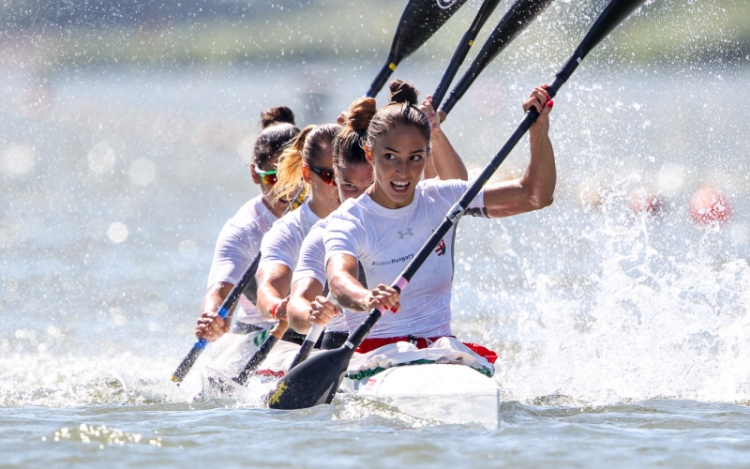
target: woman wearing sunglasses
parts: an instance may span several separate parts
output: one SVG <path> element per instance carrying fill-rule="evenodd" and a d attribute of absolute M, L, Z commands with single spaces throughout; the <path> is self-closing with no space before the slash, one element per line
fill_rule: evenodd
<path fill-rule="evenodd" d="M 332 142 L 342 127 L 334 123 L 317 126 L 308 126 L 301 132 L 284 152 L 279 161 L 275 194 L 275 199 L 289 199 L 299 191 L 300 185 L 304 184 L 308 198 L 299 208 L 289 213 L 276 222 L 263 239 L 261 246 L 261 259 L 256 277 L 258 286 L 258 308 L 266 317 L 278 319 L 282 328 L 286 328 L 286 308 L 293 270 L 297 262 L 300 246 L 312 226 L 320 219 L 326 217 L 340 205 L 334 179 L 332 164 Z M 297 342 L 301 343 L 303 337 L 298 335 Z M 283 350 L 283 346 L 279 344 L 276 349 Z"/>
<path fill-rule="evenodd" d="M 256 140 L 250 170 L 253 182 L 260 187 L 261 194 L 247 202 L 223 227 L 217 240 L 214 257 L 208 279 L 208 290 L 204 299 L 196 329 L 196 336 L 213 342 L 229 330 L 233 315 L 235 319 L 233 333 L 246 334 L 268 328 L 274 324 L 261 315 L 255 304 L 255 288 L 253 281 L 240 297 L 237 308 L 224 321 L 216 312 L 224 300 L 259 252 L 262 237 L 285 210 L 288 204 L 287 199 L 275 199 L 273 189 L 276 182 L 277 162 L 283 150 L 299 133 L 299 129 L 294 125 L 294 113 L 287 107 L 275 107 L 261 113 L 261 124 L 263 129 Z M 236 346 L 253 344 L 251 334 L 246 337 L 238 338 Z"/>
<path fill-rule="evenodd" d="M 355 374 L 376 368 L 385 354 L 393 365 L 425 360 L 467 364 L 490 376 L 494 371 L 492 363 L 497 355 L 481 346 L 460 343 L 452 334 L 450 301 L 454 270 L 453 255 L 455 227 L 450 230 L 401 292 L 389 286 L 399 275 L 468 187 L 469 182 L 420 180 L 430 148 L 431 136 L 430 122 L 423 112 L 409 104 L 391 104 L 379 110 L 368 127 L 365 148 L 366 157 L 373 165 L 374 182 L 362 197 L 348 200 L 330 218 L 324 236 L 326 271 L 332 297 L 343 309 L 365 312 L 377 308 L 384 313 L 357 350 L 360 354 L 352 360 L 349 371 Z M 524 174 L 515 180 L 486 184 L 470 205 L 466 214 L 497 218 L 509 216 L 543 208 L 551 204 L 556 182 L 555 158 L 548 133 L 552 103 L 545 87 L 536 88 L 522 106 L 527 110 L 534 106 L 541 114 L 529 131 L 531 157 Z M 359 281 L 359 265 L 363 266 L 367 281 L 366 287 Z M 350 323 L 351 331 L 359 324 Z"/>
<path fill-rule="evenodd" d="M 301 333 L 307 333 L 313 322 L 327 328 L 320 348 L 325 349 L 337 348 L 342 345 L 348 336 L 347 319 L 355 324 L 361 315 L 347 318 L 324 294 L 326 282 L 324 261 L 325 253 L 323 236 L 330 217 L 316 223 L 302 244 L 299 260 L 293 275 L 291 293 L 287 313 L 291 327 Z M 348 111 L 342 115 L 343 129 L 336 137 L 333 144 L 334 152 L 333 165 L 339 196 L 341 202 L 361 196 L 372 184 L 373 178 L 372 166 L 367 159 L 364 148 L 367 141 L 367 129 L 372 118 L 377 111 L 375 100 L 371 98 L 360 98 L 351 105 Z M 428 97 L 419 108 L 429 117 L 431 128 L 431 151 L 429 164 L 425 169 L 425 178 L 434 173 L 438 179 L 467 179 L 467 172 L 463 163 L 440 128 L 440 122 L 432 106 L 432 98 Z M 418 92 L 412 84 L 398 79 L 390 83 L 390 103 L 417 104 Z M 360 282 L 366 285 L 366 279 L 359 277 Z"/>

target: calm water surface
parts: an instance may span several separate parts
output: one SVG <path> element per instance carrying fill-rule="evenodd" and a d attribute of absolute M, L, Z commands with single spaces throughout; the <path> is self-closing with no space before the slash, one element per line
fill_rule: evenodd
<path fill-rule="evenodd" d="M 258 110 L 278 103 L 293 106 L 302 124 L 333 117 L 364 89 L 375 68 L 355 69 L 337 64 L 279 65 L 249 69 L 157 72 L 93 71 L 37 78 L 3 70 L 0 119 L 0 452 L 0 467 L 175 467 L 218 463 L 228 467 L 603 467 L 750 467 L 750 300 L 748 167 L 750 111 L 743 100 L 750 73 L 742 68 L 613 69 L 595 65 L 583 67 L 557 98 L 551 129 L 560 174 L 555 204 L 544 211 L 502 221 L 464 220 L 459 231 L 454 298 L 454 330 L 463 340 L 482 342 L 500 352 L 496 379 L 503 390 L 502 423 L 498 429 L 449 425 L 410 417 L 386 406 L 353 399 L 299 412 L 272 412 L 259 406 L 258 397 L 191 402 L 201 383 L 200 364 L 180 389 L 167 379 L 190 346 L 215 240 L 222 223 L 256 192 L 244 165 L 256 133 Z M 525 65 L 518 74 L 499 69 L 479 81 L 443 126 L 475 175 L 521 119 L 519 103 L 550 71 Z M 725 226 L 697 227 L 686 209 L 693 192 L 706 183 L 725 193 L 734 214 Z M 629 206 L 630 192 L 647 187 L 661 194 L 659 215 L 637 214 Z M 433 89 L 442 70 L 417 64 L 402 70 L 424 90 Z M 517 174 L 526 162 L 525 142 L 500 169 L 498 178 Z"/>

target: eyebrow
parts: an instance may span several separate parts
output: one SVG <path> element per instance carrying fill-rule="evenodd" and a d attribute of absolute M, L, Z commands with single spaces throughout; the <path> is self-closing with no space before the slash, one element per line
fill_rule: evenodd
<path fill-rule="evenodd" d="M 411 151 L 410 154 L 419 153 L 424 153 L 425 151 L 425 149 L 421 148 L 420 149 L 414 150 Z M 384 147 L 385 150 L 396 153 L 401 153 L 397 150 L 389 147 Z"/>

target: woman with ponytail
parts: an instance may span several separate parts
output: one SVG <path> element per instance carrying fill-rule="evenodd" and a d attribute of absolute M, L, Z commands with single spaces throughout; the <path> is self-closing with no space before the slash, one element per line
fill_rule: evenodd
<path fill-rule="evenodd" d="M 274 188 L 277 178 L 277 163 L 283 150 L 301 132 L 295 125 L 293 112 L 284 106 L 271 108 L 261 113 L 261 124 L 263 129 L 255 142 L 253 158 L 249 166 L 253 182 L 259 186 L 261 194 L 247 202 L 223 227 L 217 240 L 214 257 L 208 279 L 208 290 L 202 304 L 201 313 L 196 329 L 196 336 L 213 342 L 229 331 L 233 315 L 235 320 L 234 333 L 246 334 L 270 327 L 273 323 L 262 317 L 255 304 L 255 286 L 253 281 L 241 296 L 237 306 L 224 321 L 216 312 L 237 282 L 258 254 L 263 236 L 288 206 L 287 199 L 274 197 Z M 250 344 L 254 343 L 245 337 L 243 343 Z"/>
<path fill-rule="evenodd" d="M 291 327 L 302 334 L 308 332 L 312 322 L 327 327 L 321 345 L 323 349 L 337 348 L 346 340 L 349 330 L 347 322 L 354 323 L 362 316 L 348 317 L 341 314 L 341 310 L 324 295 L 326 282 L 324 259 L 325 253 L 323 236 L 330 217 L 316 223 L 303 243 L 292 281 L 292 288 L 287 313 Z M 333 141 L 333 168 L 341 202 L 361 196 L 373 183 L 373 170 L 365 152 L 368 128 L 377 111 L 375 100 L 371 98 L 360 98 L 352 103 L 348 111 L 342 114 L 343 129 Z M 436 114 L 431 104 L 432 99 L 429 95 L 419 108 L 429 117 L 432 134 L 432 143 L 429 167 L 433 176 L 442 179 L 467 179 L 467 172 L 460 158 L 440 129 Z M 417 104 L 418 92 L 411 83 L 395 79 L 390 85 L 391 94 L 390 104 Z M 425 177 L 432 177 L 426 167 Z M 366 279 L 359 277 L 360 283 L 366 284 Z"/>
<path fill-rule="evenodd" d="M 488 375 L 494 374 L 494 352 L 475 344 L 463 344 L 452 335 L 450 302 L 454 270 L 453 259 L 455 227 L 451 229 L 401 293 L 388 285 L 401 273 L 470 184 L 463 181 L 420 180 L 433 140 L 429 118 L 416 107 L 406 104 L 391 104 L 378 111 L 368 126 L 364 150 L 373 167 L 374 182 L 362 197 L 348 200 L 330 217 L 324 236 L 326 273 L 332 298 L 342 309 L 365 312 L 377 308 L 384 313 L 360 346 L 350 365 L 349 374 L 356 376 L 388 363 L 395 365 L 424 360 L 466 364 Z M 535 89 L 523 105 L 524 111 L 534 106 L 541 114 L 530 130 L 531 157 L 525 172 L 519 179 L 486 185 L 465 212 L 471 216 L 505 217 L 543 208 L 551 204 L 556 180 L 554 154 L 548 135 L 548 116 L 553 106 L 544 85 Z M 368 282 L 365 286 L 359 279 L 360 265 Z M 358 325 L 358 321 L 348 323 L 351 331 Z"/>
<path fill-rule="evenodd" d="M 286 309 L 293 271 L 296 265 L 300 247 L 312 226 L 320 219 L 326 217 L 340 205 L 333 177 L 333 140 L 342 127 L 333 123 L 317 126 L 309 126 L 303 130 L 280 157 L 276 199 L 292 197 L 304 185 L 308 198 L 298 209 L 281 218 L 271 229 L 263 239 L 261 247 L 262 257 L 256 277 L 258 286 L 258 308 L 265 317 L 280 320 L 282 325 L 286 327 Z"/>

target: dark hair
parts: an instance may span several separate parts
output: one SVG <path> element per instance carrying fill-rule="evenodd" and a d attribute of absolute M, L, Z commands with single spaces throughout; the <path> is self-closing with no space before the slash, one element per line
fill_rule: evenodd
<path fill-rule="evenodd" d="M 260 121 L 262 129 L 268 127 L 274 124 L 285 123 L 295 125 L 295 117 L 293 111 L 289 108 L 285 106 L 280 106 L 274 107 L 261 112 L 261 119 Z"/>
<path fill-rule="evenodd" d="M 423 112 L 416 107 L 418 94 L 417 90 L 411 83 L 400 80 L 393 80 L 389 86 L 391 94 L 391 102 L 379 110 L 372 119 L 367 130 L 367 144 L 371 146 L 377 140 L 397 125 L 412 125 L 418 128 L 429 146 L 430 138 L 430 122 Z"/>
<path fill-rule="evenodd" d="M 283 152 L 277 165 L 277 182 L 274 187 L 275 200 L 292 198 L 304 182 L 302 175 L 302 168 L 304 163 L 317 166 L 324 150 L 332 146 L 334 139 L 342 128 L 337 124 L 324 124 L 319 126 L 311 125 L 302 130 L 292 142 Z"/>
<path fill-rule="evenodd" d="M 335 138 L 333 142 L 334 167 L 339 168 L 344 168 L 349 164 L 357 165 L 367 163 L 366 155 L 364 150 L 364 146 L 367 140 L 367 130 L 373 117 L 377 113 L 376 101 L 372 98 L 359 98 L 350 105 L 348 112 L 345 118 L 344 127 Z"/>
<path fill-rule="evenodd" d="M 283 149 L 300 131 L 295 125 L 294 116 L 293 112 L 288 107 L 282 106 L 267 109 L 262 112 L 260 121 L 263 128 L 255 143 L 253 161 L 256 166 L 263 166 Z"/>

